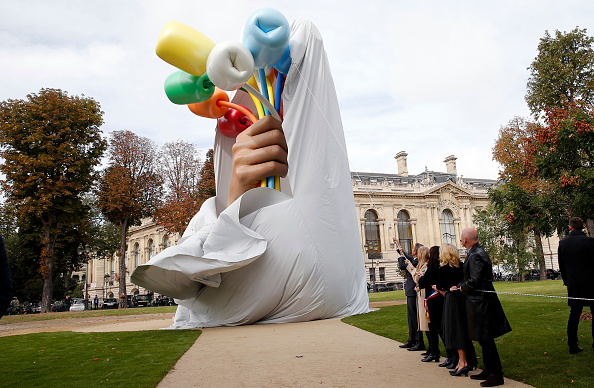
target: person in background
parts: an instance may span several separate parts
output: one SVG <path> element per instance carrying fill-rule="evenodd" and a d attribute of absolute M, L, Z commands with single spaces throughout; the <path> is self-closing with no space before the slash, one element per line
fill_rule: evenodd
<path fill-rule="evenodd" d="M 417 321 L 418 325 L 417 329 L 422 337 L 422 332 L 425 332 L 429 342 L 429 324 L 426 312 L 425 301 L 425 290 L 419 286 L 419 280 L 425 273 L 429 256 L 429 249 L 423 246 L 418 248 L 417 254 L 418 262 L 416 267 L 413 266 L 409 259 L 405 260 L 407 264 L 407 270 L 411 275 L 415 284 L 415 290 L 417 294 L 416 298 L 417 304 Z M 432 350 L 430 345 L 427 351 L 424 355 L 427 356 Z"/>
<path fill-rule="evenodd" d="M 414 289 L 416 286 L 409 271 L 406 271 L 405 292 L 407 299 L 407 312 L 409 335 L 407 342 L 398 347 L 407 348 L 412 351 L 425 350 L 425 345 L 423 339 L 422 332 L 418 332 L 416 292 Z M 412 250 L 412 256 L 406 254 L 400 245 L 398 240 L 394 237 L 393 240 L 397 247 L 397 252 L 401 255 L 398 259 L 400 270 L 406 270 L 407 266 L 406 260 L 408 259 L 415 268 L 418 262 L 417 257 L 417 249 L 423 245 L 417 242 Z"/>
<path fill-rule="evenodd" d="M 563 283 L 567 287 L 568 297 L 577 298 L 594 299 L 594 288 L 591 283 L 594 278 L 594 238 L 588 237 L 583 231 L 583 222 L 581 218 L 573 217 L 569 219 L 569 235 L 559 242 L 558 255 L 559 266 Z M 589 306 L 591 312 L 593 312 L 594 302 L 576 299 L 568 299 L 568 304 L 570 307 L 570 313 L 567 326 L 567 333 L 569 349 L 569 354 L 575 354 L 584 350 L 578 346 L 578 337 L 577 333 L 579 324 L 579 320 L 584 306 Z M 593 320 L 592 332 L 593 342 L 592 348 L 594 352 L 594 320 Z"/>
<path fill-rule="evenodd" d="M 10 304 L 14 293 L 8 260 L 3 239 L 0 235 L 0 318 L 4 315 Z"/>
<path fill-rule="evenodd" d="M 426 270 L 424 274 L 419 280 L 418 285 L 425 290 L 425 296 L 426 304 L 429 316 L 429 351 L 426 357 L 420 361 L 427 362 L 435 361 L 439 362 L 440 358 L 439 343 L 439 337 L 444 335 L 441 330 L 444 298 L 442 294 L 434 290 L 432 286 L 437 285 L 439 268 L 439 246 L 432 246 L 429 251 L 429 257 L 426 266 Z M 446 349 L 447 353 L 446 361 L 439 365 L 444 367 L 450 363 L 451 359 L 451 350 Z"/>
<path fill-rule="evenodd" d="M 503 385 L 504 381 L 501 363 L 494 339 L 512 330 L 511 329 L 492 283 L 493 279 L 492 263 L 488 255 L 478 241 L 478 232 L 472 228 L 467 228 L 462 231 L 460 243 L 467 249 L 467 257 L 464 264 L 464 281 L 456 286 L 452 286 L 450 290 L 455 293 L 462 292 L 466 299 L 467 320 L 471 340 L 478 341 L 481 347 L 485 369 L 479 374 L 471 376 L 472 379 L 483 380 L 480 385 L 484 387 Z"/>
<path fill-rule="evenodd" d="M 120 308 L 125 308 L 126 298 L 125 294 L 123 293 L 121 293 L 119 298 Z"/>
<path fill-rule="evenodd" d="M 93 301 L 94 307 L 95 311 L 96 310 L 98 309 L 99 299 L 97 295 L 96 294 Z"/>
<path fill-rule="evenodd" d="M 476 357 L 472 343 L 469 336 L 466 308 L 466 301 L 464 295 L 455 288 L 464 280 L 464 273 L 460 261 L 458 249 L 454 246 L 450 244 L 443 244 L 440 248 L 440 266 L 436 288 L 445 295 L 443 314 L 443 328 L 445 344 L 446 348 L 453 349 L 457 349 L 458 357 L 453 360 L 447 367 L 451 369 L 456 361 L 455 370 L 449 373 L 453 376 L 468 375 L 468 372 L 476 367 Z"/>

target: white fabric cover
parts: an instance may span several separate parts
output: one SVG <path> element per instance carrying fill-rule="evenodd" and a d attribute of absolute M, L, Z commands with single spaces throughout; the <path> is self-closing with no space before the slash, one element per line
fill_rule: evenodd
<path fill-rule="evenodd" d="M 215 143 L 215 164 L 217 196 L 207 200 L 191 222 L 177 246 L 168 248 L 134 271 L 131 277 L 132 282 L 157 292 L 176 298 L 179 305 L 172 329 L 238 325 L 242 324 L 295 322 L 353 315 L 369 312 L 364 265 L 343 130 L 335 90 L 319 30 L 309 22 L 297 19 L 292 26 L 290 48 L 293 62 L 283 91 L 284 115 L 283 127 L 289 148 L 289 172 L 287 178 L 281 180 L 282 192 L 266 188 L 251 189 L 226 209 L 231 169 L 232 146 L 235 141 L 217 132 Z M 237 92 L 233 100 L 253 109 L 251 98 L 242 92 Z"/>

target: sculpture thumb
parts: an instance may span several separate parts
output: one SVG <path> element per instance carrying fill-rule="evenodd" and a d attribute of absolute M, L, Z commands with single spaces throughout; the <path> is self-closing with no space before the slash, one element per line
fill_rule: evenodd
<path fill-rule="evenodd" d="M 242 43 L 249 49 L 253 56 L 256 68 L 270 67 L 276 64 L 282 58 L 285 53 L 289 43 L 290 31 L 289 23 L 282 13 L 272 8 L 265 8 L 256 11 L 249 17 L 243 31 Z"/>
<path fill-rule="evenodd" d="M 206 64 L 208 56 L 215 45 L 211 40 L 201 33 L 188 26 L 181 23 L 172 21 L 168 23 L 162 31 L 157 41 L 156 49 L 156 53 L 160 58 L 174 66 L 186 72 L 196 76 L 200 76 L 206 72 Z"/>
<path fill-rule="evenodd" d="M 251 78 L 254 70 L 254 60 L 250 51 L 239 42 L 226 41 L 220 43 L 215 46 L 209 55 L 206 66 L 208 75 L 210 79 L 220 89 L 232 91 L 237 89 Z"/>

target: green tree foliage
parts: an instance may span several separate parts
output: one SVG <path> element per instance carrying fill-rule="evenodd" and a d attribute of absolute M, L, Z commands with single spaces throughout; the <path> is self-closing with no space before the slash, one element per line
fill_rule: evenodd
<path fill-rule="evenodd" d="M 83 218 L 86 209 L 81 200 L 82 193 L 88 191 L 96 176 L 94 171 L 107 145 L 101 137 L 100 127 L 103 123 L 101 107 L 94 99 L 81 96 L 71 96 L 58 89 L 42 89 L 38 94 L 29 94 L 25 100 L 8 100 L 0 103 L 0 155 L 3 159 L 0 170 L 7 178 L 1 183 L 9 203 L 17 205 L 17 218 L 32 215 L 42 227 L 41 246 L 39 268 L 44 281 L 42 300 L 42 311 L 48 311 L 51 303 L 55 273 L 55 249 L 58 236 L 78 219 Z"/>
<path fill-rule="evenodd" d="M 594 51 L 592 47 L 594 38 L 586 35 L 586 29 L 576 28 L 569 32 L 563 32 L 555 31 L 554 37 L 546 31 L 538 46 L 538 54 L 529 68 L 531 73 L 527 86 L 527 91 L 525 99 L 531 111 L 537 118 L 545 108 L 559 107 L 567 103 L 577 102 L 590 104 L 594 103 Z"/>
<path fill-rule="evenodd" d="M 129 226 L 139 225 L 142 219 L 152 216 L 162 192 L 162 179 L 156 171 L 157 151 L 156 144 L 147 138 L 139 136 L 129 131 L 116 131 L 111 133 L 108 150 L 109 163 L 106 169 L 102 172 L 96 194 L 98 198 L 98 207 L 107 220 L 119 226 L 120 232 L 119 271 L 118 277 L 120 294 L 126 294 L 126 236 Z"/>

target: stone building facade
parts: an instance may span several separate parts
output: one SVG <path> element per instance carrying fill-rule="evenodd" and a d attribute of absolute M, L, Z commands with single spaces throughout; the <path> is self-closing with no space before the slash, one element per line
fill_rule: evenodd
<path fill-rule="evenodd" d="M 472 217 L 475 212 L 485 209 L 488 203 L 487 190 L 497 182 L 489 179 L 464 178 L 458 175 L 455 156 L 447 156 L 444 161 L 446 172 L 424 171 L 416 175 L 409 175 L 407 165 L 407 153 L 402 151 L 395 156 L 398 174 L 351 172 L 357 218 L 359 223 L 361 240 L 361 249 L 364 255 L 367 279 L 369 286 L 388 285 L 403 282 L 397 263 L 398 254 L 392 238 L 396 237 L 409 254 L 417 241 L 428 247 L 448 242 L 459 248 L 461 256 L 465 257 L 465 250 L 460 244 L 460 232 L 465 228 L 474 226 Z M 147 293 L 145 289 L 131 283 L 129 277 L 131 270 L 140 264 L 144 263 L 167 247 L 176 243 L 180 236 L 167 235 L 147 218 L 138 226 L 130 228 L 126 258 L 128 271 L 126 280 L 128 294 Z M 118 258 L 115 254 L 112 258 L 92 260 L 89 264 L 90 297 L 118 295 Z M 543 240 L 547 267 L 557 268 L 556 254 L 558 238 Z"/>

